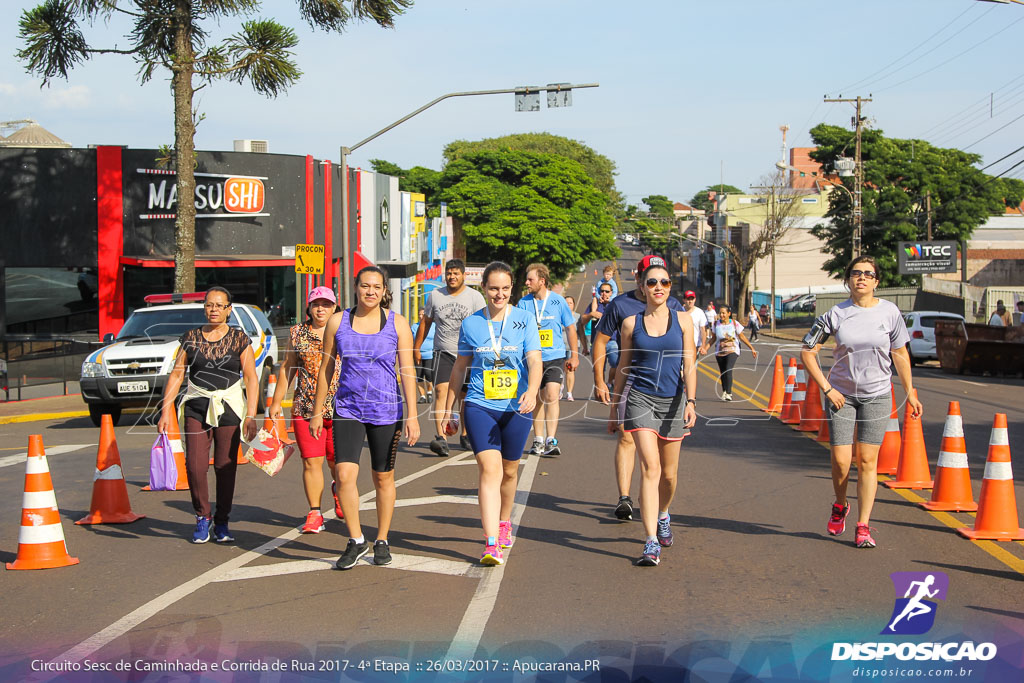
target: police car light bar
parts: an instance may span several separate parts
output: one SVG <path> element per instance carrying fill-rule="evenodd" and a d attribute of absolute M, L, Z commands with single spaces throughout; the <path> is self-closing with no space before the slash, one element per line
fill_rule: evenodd
<path fill-rule="evenodd" d="M 145 296 L 144 300 L 147 305 L 168 304 L 172 303 L 199 302 L 205 301 L 206 292 L 195 292 L 191 293 L 154 294 Z"/>

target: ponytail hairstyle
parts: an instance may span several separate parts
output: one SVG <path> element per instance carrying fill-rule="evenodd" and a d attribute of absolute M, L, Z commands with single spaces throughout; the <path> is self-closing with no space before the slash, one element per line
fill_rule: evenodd
<path fill-rule="evenodd" d="M 355 281 L 357 288 L 363 275 L 366 273 L 371 272 L 379 274 L 382 279 L 384 292 L 381 300 L 380 307 L 384 309 L 390 309 L 392 304 L 393 297 L 389 287 L 387 273 L 382 269 L 377 266 L 370 265 L 363 268 L 356 275 Z"/>
<path fill-rule="evenodd" d="M 485 267 L 482 275 L 481 282 L 482 286 L 485 287 L 491 274 L 495 272 L 505 273 L 514 281 L 513 273 L 511 268 L 507 263 L 500 261 L 493 261 Z"/>

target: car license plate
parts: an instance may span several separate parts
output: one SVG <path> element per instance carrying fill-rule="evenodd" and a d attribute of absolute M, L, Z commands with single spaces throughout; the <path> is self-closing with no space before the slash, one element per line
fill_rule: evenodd
<path fill-rule="evenodd" d="M 150 386 L 148 381 L 137 381 L 133 382 L 118 382 L 117 388 L 119 393 L 140 393 L 149 391 Z"/>

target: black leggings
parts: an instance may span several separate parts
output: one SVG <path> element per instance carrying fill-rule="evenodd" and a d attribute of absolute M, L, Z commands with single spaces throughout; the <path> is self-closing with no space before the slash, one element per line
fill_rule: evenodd
<path fill-rule="evenodd" d="M 400 420 L 393 424 L 376 425 L 336 416 L 333 419 L 333 434 L 336 463 L 352 463 L 358 465 L 364 438 L 368 441 L 372 470 L 376 472 L 388 472 L 394 470 L 398 445 L 404 422 Z"/>
<path fill-rule="evenodd" d="M 734 353 L 729 353 L 724 355 L 717 355 L 716 360 L 718 364 L 720 372 L 722 388 L 723 393 L 732 394 L 732 371 L 738 356 Z"/>

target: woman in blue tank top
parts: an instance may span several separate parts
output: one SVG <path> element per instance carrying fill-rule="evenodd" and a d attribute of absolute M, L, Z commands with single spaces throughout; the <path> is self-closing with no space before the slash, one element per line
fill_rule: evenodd
<path fill-rule="evenodd" d="M 645 535 L 643 552 L 637 563 L 642 566 L 656 566 L 660 561 L 661 547 L 669 547 L 673 541 L 668 509 L 675 492 L 681 442 L 695 422 L 696 354 L 693 323 L 688 312 L 670 310 L 667 304 L 671 289 L 671 280 L 665 266 L 651 265 L 644 272 L 640 281 L 646 288 L 646 307 L 644 312 L 623 320 L 620 329 L 620 371 L 616 377 L 614 395 L 625 402 L 623 429 L 632 434 L 640 458 L 642 475 L 640 503 Z M 618 407 L 613 403 L 608 424 L 609 433 L 617 431 L 619 422 Z M 625 397 L 621 396 L 627 385 L 627 379 L 632 379 Z"/>
<path fill-rule="evenodd" d="M 319 370 L 314 405 L 322 405 L 327 398 L 329 378 L 334 376 L 336 362 L 340 364 L 337 393 L 334 400 L 333 433 L 335 453 L 335 478 L 338 483 L 338 495 L 350 536 L 346 549 L 336 564 L 337 569 L 349 569 L 370 550 L 359 523 L 359 496 L 356 483 L 364 438 L 368 441 L 378 520 L 377 538 L 373 546 L 374 564 L 385 565 L 392 560 L 387 540 L 396 498 L 394 471 L 398 443 L 403 431 L 409 446 L 414 445 L 420 435 L 416 413 L 416 371 L 412 354 L 412 331 L 404 316 L 390 311 L 391 297 L 384 271 L 370 265 L 358 273 L 356 278 L 357 306 L 330 316 L 325 331 L 325 349 L 326 357 Z M 318 439 L 323 426 L 323 415 L 319 414 L 309 420 L 310 434 Z M 400 395 L 395 361 L 403 378 Z M 406 416 L 403 421 L 403 394 Z"/>

